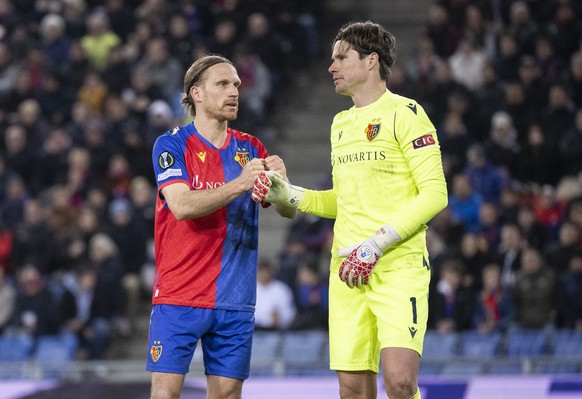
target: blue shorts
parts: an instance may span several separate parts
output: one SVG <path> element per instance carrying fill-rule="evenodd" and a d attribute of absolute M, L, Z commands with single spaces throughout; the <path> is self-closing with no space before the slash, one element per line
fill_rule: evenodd
<path fill-rule="evenodd" d="M 203 356 L 206 375 L 215 375 L 238 379 L 247 379 L 249 375 L 252 341 L 254 326 L 254 312 L 221 310 L 170 305 L 154 305 L 151 312 L 148 345 L 149 351 L 146 366 L 147 371 L 180 374 L 187 374 L 199 339 L 202 344 Z"/>

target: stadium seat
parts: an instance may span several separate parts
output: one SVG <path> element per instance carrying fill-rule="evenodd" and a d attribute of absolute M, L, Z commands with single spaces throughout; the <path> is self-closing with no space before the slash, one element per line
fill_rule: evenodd
<path fill-rule="evenodd" d="M 486 358 L 494 358 L 498 353 L 502 337 L 502 333 L 480 333 L 477 331 L 470 331 L 463 333 L 460 339 L 460 355 L 463 357 Z"/>
<path fill-rule="evenodd" d="M 61 335 L 52 335 L 40 336 L 37 341 L 37 346 L 33 356 L 34 360 L 44 363 L 60 363 L 75 360 L 76 353 L 78 346 L 78 340 L 74 335 L 68 334 L 63 334 Z"/>
<path fill-rule="evenodd" d="M 256 331 L 253 336 L 253 347 L 251 357 L 251 363 L 259 363 L 272 364 L 279 355 L 282 338 L 282 333 L 277 331 Z"/>
<path fill-rule="evenodd" d="M 519 375 L 524 373 L 523 365 L 521 361 L 506 362 L 504 361 L 497 361 L 492 363 L 489 369 L 489 374 L 494 375 Z"/>
<path fill-rule="evenodd" d="M 582 332 L 578 332 L 564 329 L 565 330 L 559 330 L 554 333 L 551 342 L 550 349 L 550 353 L 556 356 L 571 357 L 578 357 L 582 356 Z"/>
<path fill-rule="evenodd" d="M 299 331 L 295 332 L 287 332 L 283 338 L 281 353 L 282 359 L 288 363 L 323 363 L 323 358 L 324 346 L 327 345 L 327 332 L 321 331 Z"/>
<path fill-rule="evenodd" d="M 539 362 L 537 366 L 537 373 L 542 374 L 575 374 L 579 371 L 577 362 L 568 362 L 564 360 L 558 359 L 551 360 L 544 360 Z"/>
<path fill-rule="evenodd" d="M 470 376 L 483 374 L 484 370 L 484 367 L 482 363 L 462 361 L 457 361 L 456 360 L 452 361 L 446 362 L 441 371 L 441 375 L 454 376 Z"/>
<path fill-rule="evenodd" d="M 433 362 L 422 360 L 420 366 L 419 371 L 419 375 L 426 376 L 430 376 L 439 375 L 441 372 L 442 366 L 441 362 Z"/>
<path fill-rule="evenodd" d="M 4 362 L 25 361 L 29 359 L 34 343 L 33 338 L 27 335 L 20 335 L 16 336 L 6 336 L 0 337 L 0 362 Z"/>
<path fill-rule="evenodd" d="M 549 335 L 548 331 L 544 329 L 524 329 L 516 328 L 514 329 L 510 329 L 507 333 L 507 356 L 512 357 L 537 356 L 545 354 Z"/>
<path fill-rule="evenodd" d="M 459 335 L 456 333 L 448 333 L 442 334 L 435 331 L 428 330 L 425 335 L 423 350 L 423 358 L 429 360 L 439 360 L 451 358 L 456 356 Z"/>

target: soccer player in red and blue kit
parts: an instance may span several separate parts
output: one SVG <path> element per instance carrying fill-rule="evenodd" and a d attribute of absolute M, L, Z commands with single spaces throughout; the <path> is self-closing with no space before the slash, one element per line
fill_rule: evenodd
<path fill-rule="evenodd" d="M 156 267 L 148 343 L 147 370 L 152 372 L 151 399 L 179 398 L 197 343 L 201 342 L 208 385 L 207 398 L 241 398 L 243 380 L 249 375 L 256 292 L 256 275 L 258 232 L 258 205 L 250 197 L 254 182 L 262 171 L 271 170 L 287 176 L 283 161 L 276 155 L 269 156 L 264 146 L 256 137 L 228 128 L 228 122 L 236 119 L 238 108 L 238 88 L 241 83 L 234 65 L 222 56 L 210 55 L 196 60 L 185 74 L 182 103 L 187 113 L 195 118 L 192 123 L 178 127 L 160 136 L 154 145 L 152 157 L 158 189 L 155 223 L 155 243 Z M 293 217 L 296 211 L 277 205 L 277 210 L 282 216 Z"/>

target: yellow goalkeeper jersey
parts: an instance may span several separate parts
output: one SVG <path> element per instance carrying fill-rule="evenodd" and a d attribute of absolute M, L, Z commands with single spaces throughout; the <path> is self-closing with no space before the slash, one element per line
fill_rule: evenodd
<path fill-rule="evenodd" d="M 435 128 L 420 105 L 413 100 L 392 93 L 388 89 L 382 97 L 368 106 L 358 108 L 354 107 L 336 114 L 331 127 L 331 156 L 333 189 L 325 191 L 306 190 L 299 210 L 329 218 L 335 218 L 332 269 L 337 262 L 337 249 L 357 244 L 368 238 L 383 225 L 389 224 L 402 240 L 384 254 L 377 267 L 387 268 L 408 266 L 421 260 L 426 251 L 425 237 L 426 223 L 446 206 L 447 192 L 439 144 Z"/>

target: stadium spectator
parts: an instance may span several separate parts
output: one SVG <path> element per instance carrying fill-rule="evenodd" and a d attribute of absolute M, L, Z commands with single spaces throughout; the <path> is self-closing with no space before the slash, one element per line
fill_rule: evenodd
<path fill-rule="evenodd" d="M 468 89 L 472 91 L 476 91 L 481 87 L 482 81 L 482 70 L 486 60 L 485 54 L 476 44 L 472 39 L 464 37 L 460 39 L 455 51 L 449 58 L 449 62 L 451 66 L 452 75 L 457 82 L 462 84 Z"/>
<path fill-rule="evenodd" d="M 85 35 L 80 39 L 80 43 L 88 59 L 90 64 L 95 70 L 100 72 L 106 69 L 109 61 L 108 58 L 110 50 L 122 42 L 120 38 L 110 27 L 107 15 L 104 12 L 96 11 L 90 14 L 86 20 L 87 31 Z"/>
<path fill-rule="evenodd" d="M 563 173 L 571 175 L 576 175 L 582 171 L 582 107 L 576 110 L 574 126 L 564 132 L 563 139 L 559 141 L 559 152 L 563 167 Z"/>
<path fill-rule="evenodd" d="M 580 300 L 582 293 L 582 253 L 578 250 L 569 258 L 567 270 L 559 276 L 559 283 L 558 290 L 559 294 L 558 325 L 559 327 L 571 329 L 577 331 L 582 331 L 582 304 Z"/>
<path fill-rule="evenodd" d="M 520 328 L 540 329 L 551 326 L 555 322 L 557 309 L 557 285 L 555 273 L 548 267 L 541 253 L 537 249 L 530 247 L 525 247 L 523 251 L 520 262 L 520 267 L 515 276 L 515 283 L 513 287 L 513 297 L 515 301 L 515 322 Z"/>
<path fill-rule="evenodd" d="M 568 268 L 571 259 L 575 254 L 579 252 L 581 248 L 580 243 L 580 229 L 578 225 L 570 221 L 566 220 L 559 228 L 559 233 L 558 240 L 553 242 L 548 245 L 545 255 L 549 266 L 559 275 L 562 275 Z"/>
<path fill-rule="evenodd" d="M 496 262 L 500 264 L 501 268 L 501 282 L 504 287 L 512 287 L 515 283 L 516 279 L 515 275 L 521 266 L 521 260 L 523 248 L 525 244 L 518 225 L 513 223 L 505 223 L 501 228 L 501 239 L 498 247 L 493 255 Z"/>
<path fill-rule="evenodd" d="M 474 192 L 467 175 L 461 174 L 454 175 L 453 182 L 452 191 L 449 197 L 449 204 L 448 206 L 452 213 L 453 217 L 457 218 L 462 224 L 465 231 L 472 232 L 478 232 L 479 228 L 479 209 L 483 201 L 483 199 L 480 194 Z"/>
<path fill-rule="evenodd" d="M 283 330 L 288 328 L 292 323 L 296 313 L 296 308 L 294 302 L 293 293 L 289 287 L 284 283 L 274 278 L 275 272 L 272 265 L 269 260 L 264 259 L 259 261 L 257 271 L 257 296 L 255 312 L 255 328 L 261 330 Z"/>
<path fill-rule="evenodd" d="M 482 287 L 482 283 L 481 278 L 482 270 L 489 258 L 489 254 L 487 244 L 480 234 L 467 233 L 463 235 L 458 255 L 463 267 L 463 279 L 462 284 L 476 291 Z"/>
<path fill-rule="evenodd" d="M 483 145 L 477 143 L 471 145 L 467 151 L 467 165 L 462 173 L 468 177 L 472 190 L 483 198 L 483 200 L 497 204 L 501 201 L 501 195 L 507 183 L 507 177 L 503 171 L 489 160 L 487 153 Z"/>
<path fill-rule="evenodd" d="M 549 138 L 539 123 L 534 122 L 527 127 L 526 137 L 521 147 L 520 155 L 518 163 L 516 178 L 525 184 L 534 184 L 538 186 L 548 185 L 555 186 L 560 178 L 562 171 L 563 158 L 560 159 L 558 147 L 554 141 Z"/>
<path fill-rule="evenodd" d="M 7 271 L 3 265 L 0 269 L 0 335 L 4 333 L 5 329 L 10 323 L 12 319 L 15 307 L 16 293 L 17 292 L 12 282 L 8 279 L 7 275 Z"/>
<path fill-rule="evenodd" d="M 15 333 L 22 333 L 36 337 L 43 335 L 57 334 L 58 330 L 57 318 L 54 317 L 56 306 L 55 298 L 47 286 L 47 281 L 33 262 L 26 262 L 17 272 L 16 276 L 17 286 L 17 290 L 13 315 L 11 323 L 8 327 Z"/>
<path fill-rule="evenodd" d="M 294 295 L 297 312 L 289 328 L 291 330 L 304 330 L 319 329 L 328 330 L 328 275 L 321 276 L 319 270 L 319 263 L 317 257 L 309 257 L 300 263 L 297 273 L 297 281 Z"/>
<path fill-rule="evenodd" d="M 463 280 L 464 270 L 462 262 L 457 258 L 450 258 L 442 262 L 440 270 L 440 274 L 437 278 L 437 282 L 429 296 L 429 326 L 441 333 L 445 333 L 468 330 L 472 327 L 474 310 L 474 300 L 475 292 L 473 288 L 464 285 Z"/>
<path fill-rule="evenodd" d="M 486 251 L 489 251 L 498 247 L 500 240 L 500 232 L 501 226 L 498 206 L 491 202 L 483 202 L 479 209 L 479 227 L 478 232 L 480 237 L 483 239 Z"/>
<path fill-rule="evenodd" d="M 489 263 L 482 269 L 482 275 L 483 287 L 478 293 L 475 307 L 474 318 L 474 325 L 477 330 L 482 333 L 503 332 L 510 326 L 513 321 L 514 315 L 514 305 L 511 293 L 511 289 L 502 285 L 501 280 L 501 267 L 496 263 Z"/>

